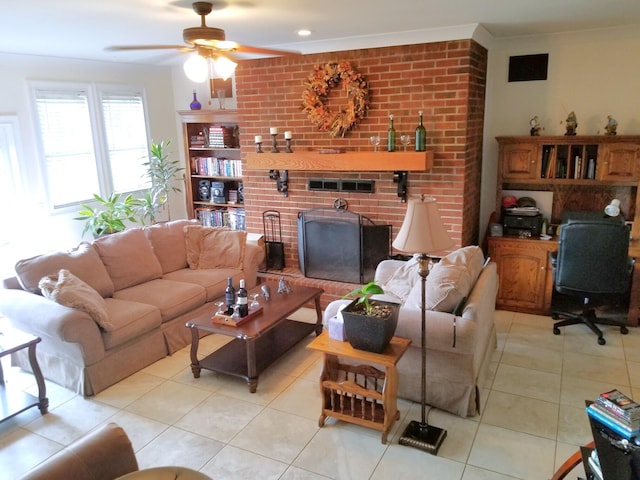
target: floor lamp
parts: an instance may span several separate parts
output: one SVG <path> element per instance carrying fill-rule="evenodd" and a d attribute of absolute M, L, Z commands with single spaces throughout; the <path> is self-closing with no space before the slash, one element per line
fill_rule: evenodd
<path fill-rule="evenodd" d="M 452 246 L 453 242 L 449 236 L 439 214 L 435 198 L 427 198 L 423 195 L 418 199 L 410 199 L 408 205 L 407 212 L 400 230 L 392 245 L 397 250 L 408 253 L 418 253 L 418 267 L 421 280 L 421 350 L 422 354 L 421 389 L 421 421 L 411 421 L 400 438 L 399 444 L 415 447 L 436 455 L 446 435 L 446 430 L 429 425 L 426 420 L 426 281 L 428 274 L 429 253 L 440 251 Z"/>

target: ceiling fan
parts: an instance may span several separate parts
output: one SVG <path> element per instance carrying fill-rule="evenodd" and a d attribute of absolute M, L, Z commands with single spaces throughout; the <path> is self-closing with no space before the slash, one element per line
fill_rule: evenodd
<path fill-rule="evenodd" d="M 299 52 L 250 46 L 226 40 L 225 31 L 220 28 L 206 26 L 206 17 L 213 9 L 213 2 L 199 1 L 192 4 L 193 11 L 201 17 L 201 25 L 197 27 L 191 27 L 183 29 L 183 39 L 187 45 L 124 45 L 107 47 L 106 50 L 117 51 L 148 50 L 171 49 L 186 53 L 197 53 L 200 58 L 211 59 L 214 63 L 221 58 L 228 61 L 235 58 L 234 53 L 275 56 L 291 56 L 300 55 Z"/>

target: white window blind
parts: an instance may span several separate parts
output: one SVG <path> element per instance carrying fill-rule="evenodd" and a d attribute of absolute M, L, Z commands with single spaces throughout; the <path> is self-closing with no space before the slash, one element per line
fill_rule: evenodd
<path fill-rule="evenodd" d="M 146 169 L 143 164 L 148 161 L 148 152 L 145 117 L 143 99 L 140 94 L 102 91 L 101 96 L 101 103 L 106 134 L 108 156 L 112 175 L 113 189 L 118 192 L 126 192 L 144 189 L 148 187 L 148 181 L 145 177 Z"/>
<path fill-rule="evenodd" d="M 88 93 L 86 90 L 73 90 L 65 91 L 36 89 L 36 103 L 41 135 L 42 147 L 44 156 L 49 199 L 54 209 L 91 198 L 93 192 L 99 192 L 96 157 L 90 117 Z"/>
<path fill-rule="evenodd" d="M 67 85 L 35 87 L 35 98 L 45 165 L 45 173 L 49 202 L 54 209 L 89 201 L 95 192 L 104 197 L 115 191 L 121 193 L 134 192 L 148 187 L 144 164 L 148 161 L 148 140 L 144 99 L 142 93 L 133 89 L 89 86 L 76 88 Z"/>

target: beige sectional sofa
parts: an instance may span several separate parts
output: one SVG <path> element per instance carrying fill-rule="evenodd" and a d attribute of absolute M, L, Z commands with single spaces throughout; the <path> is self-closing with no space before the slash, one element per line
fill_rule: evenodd
<path fill-rule="evenodd" d="M 257 283 L 257 269 L 264 257 L 264 250 L 255 243 L 247 242 L 245 232 L 203 227 L 190 220 L 180 220 L 150 226 L 134 228 L 80 245 L 72 251 L 51 253 L 20 261 L 16 265 L 16 276 L 4 281 L 4 288 L 0 290 L 0 312 L 17 328 L 43 338 L 36 351 L 45 378 L 84 395 L 93 395 L 188 344 L 191 333 L 184 323 L 199 313 L 212 309 L 210 301 L 224 294 L 227 277 L 232 277 L 236 286 L 242 277 L 250 288 Z M 15 355 L 13 361 L 23 368 L 30 369 L 26 356 Z"/>
<path fill-rule="evenodd" d="M 478 412 L 480 404 L 479 387 L 496 345 L 496 333 L 494 323 L 495 306 L 498 284 L 497 268 L 494 262 L 485 262 L 481 248 L 474 246 L 468 246 L 451 253 L 432 268 L 427 280 L 426 345 L 426 374 L 427 380 L 426 401 L 429 405 L 462 416 L 473 416 Z M 421 285 L 416 262 L 414 258 L 408 262 L 385 260 L 376 267 L 375 280 L 385 289 L 385 294 L 373 297 L 401 304 L 395 336 L 412 339 L 411 345 L 398 364 L 399 379 L 398 396 L 421 403 Z M 329 304 L 324 313 L 324 322 L 330 330 L 341 305 L 348 304 L 350 300 L 338 300 Z M 457 316 L 452 312 L 459 309 Z"/>

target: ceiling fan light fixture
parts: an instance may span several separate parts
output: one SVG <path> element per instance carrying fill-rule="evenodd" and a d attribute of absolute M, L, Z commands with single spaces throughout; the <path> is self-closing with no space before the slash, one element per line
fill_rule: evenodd
<path fill-rule="evenodd" d="M 232 76 L 238 64 L 223 56 L 219 56 L 214 63 L 214 67 L 217 74 L 225 80 Z"/>
<path fill-rule="evenodd" d="M 209 69 L 207 61 L 205 58 L 197 54 L 193 54 L 185 62 L 183 66 L 184 71 L 187 77 L 194 82 L 199 83 L 203 83 L 208 79 L 209 75 Z"/>

